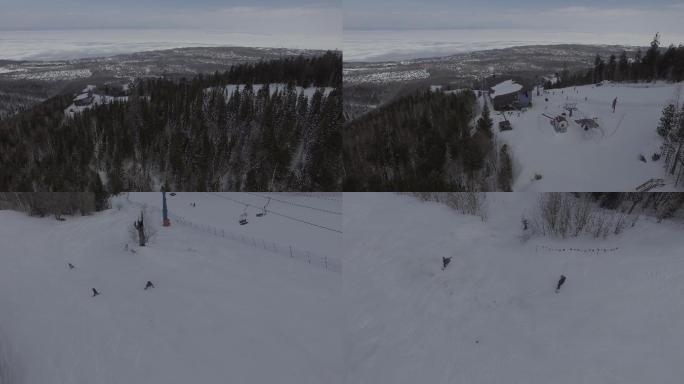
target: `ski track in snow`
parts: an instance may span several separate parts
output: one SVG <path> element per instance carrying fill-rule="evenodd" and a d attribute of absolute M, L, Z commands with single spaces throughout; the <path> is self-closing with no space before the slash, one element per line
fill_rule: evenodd
<path fill-rule="evenodd" d="M 338 298 L 340 276 L 260 249 L 179 226 L 160 228 L 148 247 L 140 248 L 129 238 L 128 229 L 140 210 L 120 198 L 113 209 L 87 217 L 69 218 L 65 222 L 29 217 L 18 212 L 0 211 L 0 253 L 3 257 L 0 272 L 0 325 L 24 371 L 23 383 L 114 383 L 263 382 L 304 383 L 339 382 L 342 372 L 342 338 Z M 312 248 L 340 248 L 332 236 L 319 235 L 310 228 L 290 223 L 285 227 L 272 223 L 252 226 L 253 231 L 279 230 L 302 247 L 315 238 Z M 202 212 L 214 211 L 226 218 L 224 225 L 240 227 L 235 218 L 223 209 L 228 203 L 206 195 L 195 195 L 195 220 L 202 222 Z M 132 201 L 161 201 L 161 193 L 130 195 Z M 179 212 L 178 201 L 192 194 L 178 194 L 179 200 L 170 199 L 171 212 Z M 338 203 L 317 199 L 293 198 L 305 204 Z M 151 280 L 157 287 L 148 291 L 143 290 L 146 280 Z M 92 299 L 90 290 L 94 286 L 102 295 Z M 124 250 L 126 243 L 137 253 Z M 208 214 L 205 223 L 210 223 L 213 217 Z M 77 267 L 69 271 L 68 261 Z"/>
<path fill-rule="evenodd" d="M 522 244 L 519 239 L 520 215 L 535 206 L 535 194 L 489 194 L 489 220 L 483 223 L 479 218 L 456 214 L 440 204 L 421 202 L 411 197 L 391 194 L 345 194 L 344 234 L 349 245 L 345 261 L 345 280 L 343 295 L 349 311 L 348 383 L 400 384 L 422 382 L 437 383 L 609 383 L 634 384 L 646 382 L 678 383 L 684 371 L 679 358 L 684 352 L 684 338 L 679 330 L 684 307 L 684 274 L 682 224 L 642 218 L 633 229 L 604 241 L 584 237 L 565 241 L 537 238 Z M 558 252 L 539 248 L 618 249 L 613 252 Z M 561 273 L 569 277 L 557 295 L 553 290 Z M 441 271 L 441 256 L 454 257 L 446 270 Z"/>

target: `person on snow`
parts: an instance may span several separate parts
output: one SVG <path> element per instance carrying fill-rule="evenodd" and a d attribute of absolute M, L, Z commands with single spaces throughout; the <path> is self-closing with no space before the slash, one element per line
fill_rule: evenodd
<path fill-rule="evenodd" d="M 154 284 L 150 281 L 147 281 L 146 285 L 144 289 L 145 290 L 147 290 L 151 288 L 154 288 Z"/>
<path fill-rule="evenodd" d="M 92 297 L 94 297 L 100 294 L 95 288 L 92 288 L 93 293 Z"/>
<path fill-rule="evenodd" d="M 566 276 L 562 275 L 561 275 L 559 280 L 557 284 L 556 293 L 558 293 L 562 285 L 563 285 L 566 280 Z"/>
<path fill-rule="evenodd" d="M 68 263 L 69 270 L 70 269 L 74 269 L 75 267 L 72 263 Z"/>
<path fill-rule="evenodd" d="M 443 263 L 443 267 L 442 270 L 445 270 L 446 268 L 450 262 L 451 261 L 451 257 L 444 257 L 442 259 Z"/>
<path fill-rule="evenodd" d="M 612 111 L 614 114 L 615 110 L 617 101 L 617 97 L 613 100 L 612 105 Z"/>

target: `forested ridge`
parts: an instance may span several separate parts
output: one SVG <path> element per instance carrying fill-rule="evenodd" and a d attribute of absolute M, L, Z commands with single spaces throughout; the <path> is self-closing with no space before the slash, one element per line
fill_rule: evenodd
<path fill-rule="evenodd" d="M 497 155 L 493 142 L 492 123 L 486 108 L 472 133 L 470 123 L 476 115 L 475 95 L 470 90 L 457 94 L 438 92 L 422 92 L 399 99 L 349 123 L 344 129 L 344 141 L 345 191 L 365 190 L 378 191 L 429 191 L 490 190 L 495 189 Z M 510 183 L 510 176 L 504 183 Z"/>
<path fill-rule="evenodd" d="M 661 47 L 660 37 L 657 33 L 645 53 L 640 49 L 630 58 L 625 50 L 619 56 L 611 55 L 606 59 L 598 55 L 594 58 L 593 68 L 572 72 L 565 70 L 558 74 L 557 82 L 548 81 L 543 85 L 547 89 L 583 85 L 601 82 L 605 80 L 609 81 L 626 82 L 653 81 L 660 80 L 677 82 L 684 81 L 684 45 L 670 45 L 665 49 Z"/>
<path fill-rule="evenodd" d="M 0 191 L 89 191 L 113 193 L 128 190 L 153 190 L 163 187 L 180 190 L 341 190 L 342 61 L 339 53 L 329 52 L 314 58 L 298 57 L 235 66 L 226 72 L 180 79 L 152 78 L 138 80 L 131 88 L 126 101 L 116 101 L 94 106 L 68 117 L 64 112 L 72 103 L 72 94 L 54 97 L 30 110 L 0 123 Z M 244 84 L 229 92 L 227 84 Z"/>

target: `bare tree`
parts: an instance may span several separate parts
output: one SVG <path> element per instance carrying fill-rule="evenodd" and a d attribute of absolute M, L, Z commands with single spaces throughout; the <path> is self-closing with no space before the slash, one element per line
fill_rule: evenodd
<path fill-rule="evenodd" d="M 142 207 L 139 218 L 135 220 L 133 224 L 129 229 L 131 240 L 142 247 L 147 245 L 157 232 L 157 224 L 151 219 L 152 217 L 147 207 Z"/>
<path fill-rule="evenodd" d="M 138 235 L 139 246 L 145 246 L 146 244 L 146 237 L 144 225 L 144 212 L 142 211 L 141 210 L 140 219 L 135 222 L 134 223 L 134 227 L 137 231 Z"/>

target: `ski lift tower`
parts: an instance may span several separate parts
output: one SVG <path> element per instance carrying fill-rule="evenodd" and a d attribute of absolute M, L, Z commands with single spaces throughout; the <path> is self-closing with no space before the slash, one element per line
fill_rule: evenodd
<path fill-rule="evenodd" d="M 569 117 L 572 117 L 574 111 L 577 111 L 577 103 L 567 103 L 562 107 L 569 112 Z"/>
<path fill-rule="evenodd" d="M 168 227 L 171 225 L 168 217 L 168 213 L 166 197 L 166 191 L 162 191 L 163 205 L 163 225 L 164 227 Z"/>
<path fill-rule="evenodd" d="M 494 69 L 493 65 L 488 67 L 489 73 L 490 74 L 482 74 L 481 79 L 481 92 L 483 99 L 485 96 L 486 84 L 486 80 L 488 77 L 495 78 Z"/>

